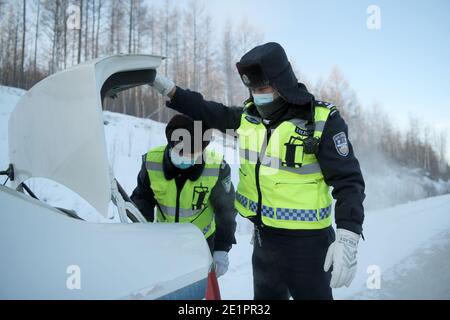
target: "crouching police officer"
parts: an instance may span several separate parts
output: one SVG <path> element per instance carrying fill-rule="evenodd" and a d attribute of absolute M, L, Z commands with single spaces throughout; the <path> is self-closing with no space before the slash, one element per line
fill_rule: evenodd
<path fill-rule="evenodd" d="M 231 181 L 229 165 L 225 162 L 222 156 L 206 148 L 209 142 L 207 138 L 203 141 L 204 129 L 201 136 L 197 137 L 193 119 L 183 115 L 176 115 L 171 119 L 166 128 L 167 145 L 158 147 L 151 150 L 143 157 L 143 163 L 137 179 L 137 186 L 130 197 L 148 221 L 154 221 L 154 209 L 157 208 L 156 222 L 191 223 L 197 226 L 203 233 L 208 243 L 216 265 L 217 276 L 223 275 L 228 270 L 228 252 L 236 241 L 234 235 L 236 229 L 234 199 L 235 192 Z"/>
<path fill-rule="evenodd" d="M 204 100 L 201 94 L 177 87 L 170 79 L 158 75 L 153 84 L 155 89 L 171 98 L 168 106 L 197 120 L 202 120 L 207 126 L 221 130 L 236 129 L 239 137 L 240 161 L 239 183 L 236 194 L 235 205 L 241 215 L 251 220 L 255 226 L 255 240 L 252 260 L 255 299 L 288 299 L 290 295 L 295 299 L 332 299 L 332 287 L 349 286 L 355 276 L 357 247 L 362 230 L 363 219 L 364 181 L 360 168 L 347 135 L 347 126 L 334 105 L 316 100 L 303 84 L 298 82 L 283 48 L 278 43 L 268 43 L 251 49 L 236 65 L 243 82 L 249 89 L 251 95 L 242 107 L 227 107 L 219 103 Z M 335 211 L 336 234 L 332 227 L 332 198 L 328 189 L 333 186 L 332 196 L 336 199 Z"/>

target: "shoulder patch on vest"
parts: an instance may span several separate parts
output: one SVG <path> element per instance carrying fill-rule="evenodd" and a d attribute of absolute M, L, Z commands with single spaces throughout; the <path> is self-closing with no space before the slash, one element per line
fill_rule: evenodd
<path fill-rule="evenodd" d="M 317 105 L 317 106 L 324 107 L 328 108 L 329 109 L 335 108 L 335 105 L 331 103 L 323 101 L 318 100 L 316 101 Z"/>
<path fill-rule="evenodd" d="M 261 119 L 259 119 L 259 118 L 248 115 L 244 117 L 246 118 L 245 119 L 251 123 L 255 124 L 259 124 L 261 123 Z"/>
<path fill-rule="evenodd" d="M 345 133 L 344 132 L 340 132 L 332 137 L 335 145 L 335 147 L 339 155 L 345 157 L 349 154 L 349 150 L 348 141 Z"/>
<path fill-rule="evenodd" d="M 295 131 L 296 133 L 300 135 L 307 136 L 311 134 L 312 132 L 313 131 L 303 128 L 302 128 L 298 126 L 296 126 Z"/>
<path fill-rule="evenodd" d="M 332 117 L 339 112 L 338 111 L 336 108 L 335 109 L 334 107 L 331 111 L 329 116 Z"/>

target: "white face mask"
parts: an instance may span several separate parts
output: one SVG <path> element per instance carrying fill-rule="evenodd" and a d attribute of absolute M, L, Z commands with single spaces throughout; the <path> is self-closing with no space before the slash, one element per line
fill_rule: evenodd
<path fill-rule="evenodd" d="M 259 94 L 253 93 L 252 96 L 253 96 L 253 100 L 256 106 L 261 106 L 270 103 L 274 101 L 274 93 L 267 93 Z"/>
<path fill-rule="evenodd" d="M 172 164 L 176 167 L 180 169 L 187 169 L 195 165 L 196 162 L 199 156 L 200 155 L 195 155 L 187 157 L 186 156 L 182 156 L 177 152 L 171 148 L 170 153 L 170 157 Z"/>

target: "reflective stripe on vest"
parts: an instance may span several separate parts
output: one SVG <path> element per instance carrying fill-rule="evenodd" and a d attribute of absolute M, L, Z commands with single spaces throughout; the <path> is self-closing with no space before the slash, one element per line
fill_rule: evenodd
<path fill-rule="evenodd" d="M 248 114 L 246 109 L 251 106 L 247 104 L 241 119 L 241 124 L 238 129 L 241 165 L 239 171 L 239 182 L 236 195 L 235 206 L 241 215 L 247 218 L 258 215 L 258 200 L 257 179 L 259 183 L 261 192 L 260 214 L 262 223 L 272 227 L 284 229 L 320 229 L 330 226 L 332 221 L 331 208 L 332 200 L 328 186 L 325 182 L 321 169 L 315 154 L 306 154 L 303 150 L 303 140 L 312 135 L 320 140 L 330 112 L 329 108 L 322 106 L 315 106 L 314 133 L 307 125 L 307 121 L 302 119 L 293 119 L 283 122 L 271 132 L 271 137 L 266 147 L 264 143 L 267 129 L 260 118 Z M 258 158 L 261 165 L 257 168 Z M 258 180 L 255 174 L 258 170 Z"/>
<path fill-rule="evenodd" d="M 201 212 L 201 210 L 184 209 L 180 208 L 179 211 L 179 216 L 182 217 L 191 217 Z M 176 213 L 176 207 L 171 207 L 163 205 L 159 205 L 159 206 L 165 215 L 171 216 L 175 217 Z"/>
<path fill-rule="evenodd" d="M 202 173 L 202 176 L 205 176 L 218 177 L 220 171 L 220 167 L 205 167 Z M 146 161 L 145 165 L 147 170 L 162 171 L 163 171 L 163 164 L 158 162 L 156 162 Z"/>
<path fill-rule="evenodd" d="M 261 165 L 267 166 L 272 168 L 286 171 L 298 174 L 304 174 L 321 173 L 320 165 L 317 163 L 313 163 L 304 165 L 298 168 L 292 167 L 283 166 L 281 159 L 265 155 L 261 160 Z M 245 159 L 251 162 L 256 164 L 257 160 L 260 156 L 260 154 L 254 151 L 243 149 L 239 149 L 240 157 Z"/>
<path fill-rule="evenodd" d="M 211 151 L 205 150 L 205 168 L 200 177 L 196 181 L 187 180 L 181 191 L 179 196 L 178 219 L 179 223 L 191 223 L 197 226 L 204 234 L 206 239 L 215 232 L 215 227 L 214 212 L 209 200 L 212 189 L 217 183 L 223 156 Z M 167 180 L 164 175 L 163 168 L 163 162 L 165 146 L 161 146 L 153 149 L 148 152 L 145 161 L 146 168 L 149 176 L 151 188 L 158 204 L 157 209 L 156 222 L 176 222 L 177 204 L 177 188 L 175 179 Z"/>
<path fill-rule="evenodd" d="M 315 209 L 301 209 L 279 208 L 273 208 L 262 205 L 261 215 L 271 218 L 275 218 L 281 220 L 306 221 L 316 221 L 323 220 L 327 218 L 331 215 L 331 205 L 327 207 L 318 209 L 320 210 L 318 211 Z M 256 214 L 257 210 L 257 203 L 236 192 L 236 199 L 242 206 L 247 207 Z"/>

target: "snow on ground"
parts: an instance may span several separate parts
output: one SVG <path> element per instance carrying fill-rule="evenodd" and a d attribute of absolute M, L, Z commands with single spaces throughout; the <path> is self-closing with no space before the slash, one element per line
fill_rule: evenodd
<path fill-rule="evenodd" d="M 349 288 L 334 289 L 334 295 L 336 299 L 359 298 L 371 299 L 380 298 L 432 298 L 450 299 L 450 276 L 447 272 L 450 262 L 450 195 L 445 195 L 412 202 L 387 209 L 367 212 L 364 227 L 364 235 L 366 240 L 360 242 L 358 257 L 358 271 L 354 281 Z M 252 248 L 249 235 L 238 235 L 238 244 L 230 251 L 230 270 L 226 275 L 219 279 L 223 299 L 252 299 L 253 293 L 251 262 Z M 378 266 L 381 272 L 381 290 L 369 290 L 366 286 L 366 282 L 370 275 L 366 272 L 370 266 Z"/>
<path fill-rule="evenodd" d="M 450 269 L 450 234 L 448 230 L 430 238 L 422 245 L 406 258 L 398 262 L 384 273 L 381 290 L 370 290 L 366 288 L 349 296 L 350 299 L 450 299 L 450 274 L 446 271 Z"/>
<path fill-rule="evenodd" d="M 366 241 L 361 241 L 359 256 L 359 268 L 355 280 L 349 288 L 335 290 L 334 294 L 337 299 L 352 298 L 425 298 L 429 297 L 450 299 L 450 277 L 444 273 L 449 268 L 450 244 L 450 195 L 434 197 L 396 206 L 397 203 L 427 197 L 430 189 L 448 193 L 449 186 L 448 182 L 435 182 L 417 171 L 398 167 L 394 164 L 380 166 L 384 159 L 371 157 L 373 163 L 366 159 L 361 163 L 366 180 L 367 188 L 365 232 Z M 151 148 L 165 143 L 164 124 L 149 120 L 104 111 L 105 132 L 110 163 L 117 178 L 127 192 L 131 193 L 136 184 L 136 177 L 142 162 L 141 156 Z M 219 280 L 224 299 L 252 299 L 251 245 L 250 245 L 252 225 L 238 215 L 237 244 L 230 253 L 230 268 L 227 274 Z M 111 220 L 105 219 L 96 213 L 87 203 L 59 185 L 38 179 L 29 183 L 40 198 L 53 205 L 74 209 L 86 220 L 96 222 L 117 222 L 117 218 L 111 211 Z M 7 126 L 9 114 L 24 91 L 0 86 L 0 169 L 6 168 L 8 163 L 7 140 Z M 219 136 L 212 146 L 225 153 L 226 160 L 231 164 L 233 175 L 232 180 L 236 185 L 238 168 L 237 157 L 232 147 L 223 148 L 223 141 Z M 380 290 L 368 290 L 365 284 L 368 277 L 367 268 L 372 265 L 377 265 L 381 269 L 382 279 Z"/>
<path fill-rule="evenodd" d="M 8 123 L 9 115 L 12 111 L 22 95 L 25 94 L 23 90 L 8 87 L 0 86 L 0 170 L 6 169 L 8 162 Z"/>
<path fill-rule="evenodd" d="M 403 167 L 397 163 L 387 158 L 379 152 L 373 151 L 373 152 L 359 155 L 359 159 L 365 179 L 366 198 L 364 202 L 365 207 L 371 210 L 376 209 L 381 209 L 414 200 L 426 198 L 431 196 L 450 193 L 450 181 L 432 180 L 427 173 L 420 170 Z"/>

